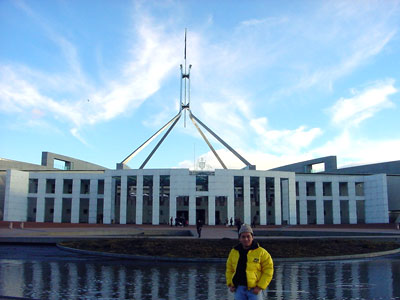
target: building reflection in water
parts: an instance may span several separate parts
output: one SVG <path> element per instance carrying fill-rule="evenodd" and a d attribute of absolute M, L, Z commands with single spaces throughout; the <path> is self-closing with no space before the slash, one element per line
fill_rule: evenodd
<path fill-rule="evenodd" d="M 224 276 L 225 268 L 224 264 L 147 264 L 129 261 L 57 261 L 49 262 L 45 261 L 5 260 L 0 260 L 0 295 L 42 299 L 149 299 L 153 300 L 164 299 L 233 299 L 233 295 L 226 289 Z M 264 299 L 387 299 L 400 297 L 400 259 L 378 259 L 366 261 L 319 262 L 299 263 L 284 263 L 276 264 L 274 278 Z"/>

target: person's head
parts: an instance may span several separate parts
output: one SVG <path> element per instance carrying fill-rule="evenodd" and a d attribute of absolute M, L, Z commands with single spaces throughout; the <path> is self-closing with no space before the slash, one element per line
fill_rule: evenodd
<path fill-rule="evenodd" d="M 240 229 L 239 232 L 239 241 L 243 247 L 243 248 L 248 249 L 251 245 L 253 241 L 254 237 L 253 235 L 253 231 L 250 225 L 246 224 L 243 224 Z"/>

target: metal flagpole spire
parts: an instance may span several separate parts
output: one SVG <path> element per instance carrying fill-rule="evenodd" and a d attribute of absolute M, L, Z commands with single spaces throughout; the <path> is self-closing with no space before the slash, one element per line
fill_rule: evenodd
<path fill-rule="evenodd" d="M 190 72 L 192 65 L 189 65 L 188 69 L 187 67 L 187 54 L 186 56 L 187 48 L 187 29 L 185 29 L 185 35 L 184 56 L 184 68 L 181 64 L 180 66 L 181 72 L 181 85 L 180 83 L 181 89 L 180 93 L 181 97 L 180 99 L 181 105 L 180 110 L 184 110 L 184 127 L 186 127 L 186 110 L 190 108 Z M 182 93 L 183 95 L 183 100 L 182 97 Z"/>
<path fill-rule="evenodd" d="M 221 165 L 224 169 L 228 169 L 220 157 L 203 132 L 200 127 L 201 126 L 210 134 L 226 147 L 230 151 L 245 164 L 247 169 L 255 169 L 255 165 L 252 165 L 237 152 L 225 142 L 215 133 L 202 122 L 192 114 L 190 107 L 190 72 L 192 65 L 187 66 L 187 29 L 185 29 L 184 61 L 184 65 L 180 65 L 181 74 L 180 87 L 180 108 L 178 114 L 169 121 L 139 147 L 126 157 L 121 163 L 117 164 L 117 169 L 121 169 L 128 168 L 127 163 L 136 155 L 155 139 L 159 135 L 166 130 L 166 131 L 160 140 L 139 168 L 142 170 L 178 122 L 182 114 L 184 110 L 184 125 L 186 128 L 186 111 L 188 111 L 190 119 Z"/>

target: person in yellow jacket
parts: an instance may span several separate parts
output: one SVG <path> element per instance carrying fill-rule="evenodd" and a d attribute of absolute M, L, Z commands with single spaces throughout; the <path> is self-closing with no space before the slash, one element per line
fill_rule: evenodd
<path fill-rule="evenodd" d="M 248 224 L 243 224 L 239 231 L 239 244 L 231 249 L 226 265 L 226 283 L 230 290 L 230 291 L 235 293 L 234 300 L 245 300 L 262 299 L 262 290 L 266 289 L 272 279 L 274 270 L 273 267 L 273 261 L 270 254 L 256 242 L 255 242 L 252 228 Z"/>

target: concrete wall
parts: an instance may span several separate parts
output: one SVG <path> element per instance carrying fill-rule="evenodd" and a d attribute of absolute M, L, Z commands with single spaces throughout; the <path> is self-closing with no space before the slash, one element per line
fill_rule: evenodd
<path fill-rule="evenodd" d="M 4 212 L 5 194 L 6 184 L 5 175 L 7 170 L 34 171 L 50 171 L 54 170 L 55 171 L 60 169 L 54 168 L 54 159 L 70 162 L 72 170 L 93 171 L 103 171 L 107 168 L 101 166 L 80 160 L 66 156 L 49 152 L 42 152 L 42 165 L 35 164 L 12 160 L 0 158 L 0 220 L 3 220 L 4 216 Z M 38 203 L 41 205 L 42 201 Z"/>
<path fill-rule="evenodd" d="M 389 223 L 388 204 L 387 182 L 385 174 L 378 174 L 376 175 L 365 176 L 364 182 L 365 198 L 365 213 L 366 223 Z"/>
<path fill-rule="evenodd" d="M 400 175 L 400 161 L 393 161 L 391 162 L 387 162 L 372 164 L 357 166 L 344 168 L 340 168 L 336 170 L 329 171 L 330 173 L 345 174 L 381 174 Z"/>
<path fill-rule="evenodd" d="M 384 193 L 383 189 L 377 189 L 377 186 L 382 187 L 381 177 L 376 177 L 357 175 L 341 175 L 325 174 L 296 174 L 296 178 L 299 186 L 298 204 L 299 206 L 298 210 L 300 214 L 298 217 L 300 224 L 313 224 L 315 219 L 316 224 L 355 224 L 359 221 L 362 223 L 367 220 L 363 216 L 368 214 L 373 223 L 387 223 L 387 220 L 381 217 L 381 215 L 388 215 L 387 206 L 387 197 L 380 195 L 376 196 L 376 192 Z M 364 183 L 364 195 L 373 192 L 375 196 L 370 196 L 370 207 L 376 205 L 375 208 L 358 214 L 357 207 L 366 207 L 357 201 L 366 202 L 366 197 L 361 195 L 357 195 L 355 187 L 357 183 Z M 326 183 L 330 183 L 331 187 L 331 191 L 329 195 L 324 195 L 323 190 Z M 307 184 L 313 184 L 315 191 L 311 194 L 307 195 Z M 365 185 L 369 188 L 370 186 L 374 186 L 376 190 L 365 189 Z M 343 183 L 347 188 L 340 187 Z M 369 182 L 365 182 L 367 177 Z M 379 213 L 379 217 L 375 216 Z M 378 210 L 375 213 L 374 209 Z"/>
<path fill-rule="evenodd" d="M 54 160 L 56 159 L 62 161 L 71 163 L 71 170 L 105 170 L 106 168 L 102 166 L 91 163 L 81 160 L 63 155 L 58 154 L 49 152 L 42 152 L 42 166 L 46 166 L 48 168 L 53 168 L 54 166 Z"/>
<path fill-rule="evenodd" d="M 6 173 L 6 172 L 0 172 L 0 221 L 3 220 L 4 212 L 5 193 Z"/>
<path fill-rule="evenodd" d="M 44 166 L 36 164 L 29 163 L 18 161 L 1 158 L 0 159 L 0 169 L 1 171 L 5 171 L 9 169 L 22 170 L 26 170 L 24 171 L 30 170 L 34 171 L 35 170 L 55 170 L 53 167 L 49 168 L 48 166 Z"/>
<path fill-rule="evenodd" d="M 388 203 L 389 211 L 400 211 L 400 176 L 389 176 L 391 175 L 387 176 L 388 192 Z"/>
<path fill-rule="evenodd" d="M 71 163 L 71 170 L 107 170 L 105 167 L 88 162 L 74 158 L 59 154 L 48 152 L 42 152 L 41 165 L 12 160 L 0 158 L 0 171 L 5 171 L 9 169 L 12 169 L 28 171 L 43 170 L 59 170 L 56 168 L 54 168 L 54 159 L 58 160 Z"/>
<path fill-rule="evenodd" d="M 306 161 L 296 163 L 287 165 L 272 169 L 269 171 L 286 171 L 300 173 L 307 173 L 308 167 L 315 164 L 324 163 L 325 167 L 325 171 L 337 170 L 337 161 L 336 156 L 326 156 L 328 157 L 323 157 Z"/>
<path fill-rule="evenodd" d="M 21 171 L 13 170 L 7 170 L 6 187 L 5 195 L 4 212 L 4 221 L 26 221 L 27 217 L 28 205 L 28 198 L 27 200 L 28 191 L 29 173 Z"/>

